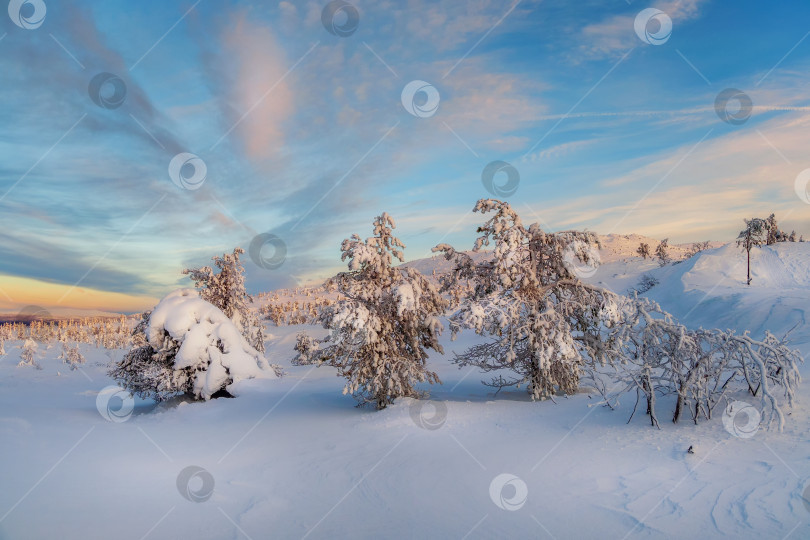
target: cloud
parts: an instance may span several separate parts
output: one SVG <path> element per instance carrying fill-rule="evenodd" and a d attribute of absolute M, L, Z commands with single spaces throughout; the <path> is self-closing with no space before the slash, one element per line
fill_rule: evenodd
<path fill-rule="evenodd" d="M 587 25 L 581 29 L 581 38 L 582 42 L 578 50 L 579 54 L 586 59 L 595 59 L 620 56 L 635 46 L 642 45 L 634 31 L 634 20 L 641 7 L 628 14 L 614 15 L 595 23 Z M 677 31 L 677 24 L 698 17 L 700 13 L 700 5 L 707 0 L 667 0 L 653 3 L 650 7 L 656 8 L 664 12 L 672 19 L 674 27 L 673 33 Z"/>
<path fill-rule="evenodd" d="M 513 143 L 518 139 L 525 141 L 526 137 L 515 134 L 536 123 L 536 118 L 548 112 L 547 105 L 539 96 L 546 87 L 542 82 L 517 74 L 494 71 L 490 66 L 496 63 L 485 58 L 467 59 L 451 75 L 437 86 L 447 94 L 440 106 L 442 111 L 435 118 L 448 124 L 463 137 L 467 137 L 484 148 L 503 149 L 505 143 Z"/>
<path fill-rule="evenodd" d="M 419 2 L 409 2 L 406 9 L 400 8 L 399 20 L 407 21 L 404 26 L 413 40 L 431 43 L 438 51 L 443 52 L 468 47 L 486 33 L 492 31 L 497 31 L 497 24 L 516 2 L 489 1 L 479 0 L 474 2 L 451 3 Z M 519 20 L 524 9 L 516 8 L 508 17 Z"/>
<path fill-rule="evenodd" d="M 795 196 L 794 181 L 800 171 L 810 166 L 810 161 L 804 159 L 804 136 L 810 128 L 810 119 L 806 116 L 787 113 L 738 130 L 722 132 L 719 126 L 714 136 L 695 146 L 698 140 L 658 153 L 647 163 L 618 176 L 603 179 L 589 194 L 564 201 L 548 201 L 546 207 L 550 221 L 561 226 L 588 227 L 601 233 L 638 233 L 653 236 L 669 236 L 678 241 L 698 240 L 704 237 L 720 240 L 731 240 L 744 217 L 755 215 L 766 216 L 773 212 L 797 228 L 810 229 L 807 206 Z"/>
<path fill-rule="evenodd" d="M 523 160 L 531 161 L 531 162 L 557 158 L 564 156 L 569 155 L 595 143 L 596 141 L 592 139 L 587 140 L 577 140 L 556 145 L 537 152 L 532 153 L 524 157 Z"/>
<path fill-rule="evenodd" d="M 252 21 L 244 11 L 233 15 L 220 40 L 223 47 L 221 68 L 228 78 L 228 114 L 226 118 L 229 124 L 236 126 L 235 131 L 243 141 L 245 157 L 259 161 L 271 158 L 280 152 L 285 140 L 283 123 L 294 113 L 293 92 L 284 77 L 289 68 L 283 50 L 278 44 L 273 33 L 268 27 Z"/>
<path fill-rule="evenodd" d="M 0 257 L 3 261 L 3 273 L 37 279 L 42 281 L 72 285 L 81 281 L 82 285 L 115 292 L 144 294 L 152 291 L 154 286 L 136 271 L 128 271 L 115 268 L 107 261 L 102 260 L 91 253 L 81 253 L 61 247 L 59 239 L 50 240 L 41 235 L 17 230 L 13 236 L 7 235 L 0 236 Z M 87 274 L 91 267 L 95 270 Z"/>

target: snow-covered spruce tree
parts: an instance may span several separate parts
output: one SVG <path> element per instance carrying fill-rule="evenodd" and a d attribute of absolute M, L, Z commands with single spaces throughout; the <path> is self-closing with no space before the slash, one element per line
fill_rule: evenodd
<path fill-rule="evenodd" d="M 671 257 L 669 253 L 668 238 L 661 241 L 657 247 L 656 246 L 655 254 L 659 261 L 660 266 L 664 266 L 671 261 Z"/>
<path fill-rule="evenodd" d="M 318 320 L 331 332 L 325 339 L 317 340 L 305 334 L 300 334 L 295 349 L 298 354 L 293 360 L 293 364 L 324 364 L 337 368 L 338 375 L 348 379 L 343 394 L 352 394 L 362 404 L 371 403 L 381 410 L 398 397 L 419 397 L 414 385 L 419 382 L 440 383 L 439 376 L 425 367 L 429 349 L 444 353 L 438 340 L 443 327 L 438 318 L 446 310 L 447 302 L 425 276 L 414 269 L 392 267 L 392 255 L 402 262 L 404 244 L 391 233 L 396 223 L 386 212 L 374 220 L 374 235 L 363 241 L 357 234 L 342 242 L 342 260 L 349 260 L 349 271 L 340 273 L 330 281 L 340 294 L 341 299 L 323 310 Z"/>
<path fill-rule="evenodd" d="M 767 242 L 769 231 L 769 226 L 766 220 L 759 218 L 753 218 L 751 219 L 745 219 L 746 228 L 741 231 L 737 238 L 737 245 L 745 250 L 747 254 L 747 285 L 750 285 L 752 280 L 751 275 L 750 255 L 751 251 L 754 247 L 760 247 Z"/>
<path fill-rule="evenodd" d="M 38 369 L 42 369 L 36 360 L 36 356 L 38 349 L 37 343 L 33 339 L 29 338 L 24 340 L 24 342 L 21 348 L 21 354 L 20 356 L 21 360 L 17 365 L 21 367 L 26 366 L 32 366 Z"/>
<path fill-rule="evenodd" d="M 640 244 L 636 251 L 643 259 L 650 257 L 650 248 L 649 244 L 645 243 L 640 243 Z"/>
<path fill-rule="evenodd" d="M 165 296 L 150 314 L 145 314 L 133 332 L 133 349 L 108 372 L 122 387 L 139 396 L 160 401 L 178 394 L 185 394 L 205 400 L 222 395 L 233 395 L 233 385 L 242 379 L 257 378 L 275 378 L 280 374 L 269 364 L 263 355 L 249 344 L 234 323 L 219 308 L 200 298 L 199 291 L 192 289 L 180 289 Z"/>
<path fill-rule="evenodd" d="M 598 245 L 598 238 L 593 233 L 572 231 L 546 233 L 536 224 L 524 227 L 518 215 L 508 203 L 492 199 L 481 199 L 475 206 L 474 212 L 495 214 L 477 229 L 481 234 L 472 250 L 477 252 L 494 243 L 492 257 L 475 262 L 472 257 L 444 243 L 432 248 L 457 264 L 444 281 L 444 289 L 452 288 L 459 280 L 469 279 L 475 283 L 474 289 L 450 319 L 454 339 L 462 328 L 472 328 L 479 334 L 490 336 L 493 340 L 473 347 L 455 357 L 454 362 L 460 366 L 476 366 L 487 372 L 506 370 L 515 374 L 507 378 L 501 375 L 484 384 L 498 388 L 525 385 L 533 401 L 549 398 L 556 394 L 573 394 L 577 390 L 584 362 L 599 355 L 602 347 L 600 328 L 612 321 L 617 309 L 617 296 L 609 291 L 584 283 L 577 277 L 575 264 L 592 265 L 596 258 L 594 247 Z"/>
<path fill-rule="evenodd" d="M 607 331 L 604 339 L 612 345 L 603 349 L 600 361 L 587 364 L 587 381 L 601 393 L 609 406 L 614 407 L 620 396 L 627 392 L 636 392 L 636 408 L 640 395 L 646 399 L 646 412 L 653 426 L 659 426 L 656 406 L 657 396 L 676 396 L 672 421 L 677 422 L 686 413 L 696 424 L 700 417 L 710 419 L 716 406 L 727 399 L 735 392 L 744 391 L 761 398 L 764 425 L 768 427 L 775 422 L 780 431 L 784 424 L 784 413 L 779 401 L 781 397 L 791 407 L 800 379 L 798 363 L 804 361 L 798 352 L 789 348 L 784 338 L 780 340 L 767 331 L 763 340 L 753 339 L 747 332 L 739 336 L 732 331 L 688 329 L 675 321 L 653 301 L 634 297 L 623 302 L 621 318 Z M 777 390 L 783 395 L 777 399 Z"/>
<path fill-rule="evenodd" d="M 251 346 L 260 352 L 265 352 L 263 327 L 256 312 L 248 307 L 253 301 L 253 297 L 246 292 L 244 281 L 244 268 L 238 256 L 245 252 L 242 248 L 236 247 L 232 254 L 225 253 L 220 257 L 215 255 L 212 259 L 219 271 L 215 272 L 210 266 L 193 269 L 186 269 L 181 272 L 188 275 L 194 282 L 196 287 L 200 292 L 200 297 L 223 311 L 234 323 Z"/>

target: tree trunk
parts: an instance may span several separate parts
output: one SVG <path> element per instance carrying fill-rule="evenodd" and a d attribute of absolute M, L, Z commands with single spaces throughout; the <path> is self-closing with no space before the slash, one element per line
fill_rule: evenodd
<path fill-rule="evenodd" d="M 751 251 L 750 246 L 747 251 L 747 285 L 751 286 L 750 285 L 751 281 L 750 258 L 750 253 Z"/>
<path fill-rule="evenodd" d="M 652 384 L 650 374 L 650 369 L 648 366 L 645 372 L 645 378 L 644 385 L 649 391 L 647 398 L 648 413 L 650 416 L 651 425 L 660 429 L 660 426 L 655 411 L 655 390 Z"/>
<path fill-rule="evenodd" d="M 682 395 L 679 390 L 675 411 L 673 417 L 673 423 L 677 423 L 680 417 L 683 405 L 684 400 Z"/>

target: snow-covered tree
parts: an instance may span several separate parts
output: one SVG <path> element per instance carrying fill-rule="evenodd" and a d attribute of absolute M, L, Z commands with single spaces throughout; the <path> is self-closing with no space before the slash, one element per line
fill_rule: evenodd
<path fill-rule="evenodd" d="M 655 254 L 659 261 L 660 266 L 664 266 L 671 261 L 671 257 L 669 253 L 668 238 L 663 240 L 662 240 L 656 248 Z"/>
<path fill-rule="evenodd" d="M 506 370 L 515 374 L 506 378 L 500 375 L 485 384 L 498 388 L 525 385 L 533 400 L 550 398 L 556 394 L 573 394 L 577 390 L 584 360 L 594 356 L 602 346 L 598 329 L 611 321 L 616 309 L 616 295 L 578 279 L 575 264 L 594 265 L 598 238 L 593 233 L 572 231 L 546 233 L 535 223 L 526 228 L 518 215 L 508 203 L 492 199 L 482 199 L 475 205 L 474 212 L 495 213 L 477 231 L 482 234 L 473 246 L 475 253 L 492 244 L 492 257 L 475 262 L 471 256 L 443 243 L 433 249 L 456 263 L 455 269 L 444 280 L 444 289 L 451 288 L 460 280 L 471 280 L 475 286 L 459 309 L 450 318 L 454 338 L 464 328 L 474 329 L 477 333 L 491 337 L 491 341 L 477 345 L 456 356 L 454 362 L 460 366 L 475 365 L 486 372 Z"/>
<path fill-rule="evenodd" d="M 205 399 L 233 393 L 233 384 L 241 380 L 255 377 L 274 378 L 279 375 L 278 370 L 268 364 L 263 355 L 249 344 L 230 318 L 217 307 L 201 298 L 199 292 L 193 289 L 181 289 L 168 294 L 149 314 L 144 316 L 134 331 L 133 342 L 136 346 L 108 373 L 124 388 L 137 395 L 161 401 L 177 394 L 186 394 L 198 399 Z"/>
<path fill-rule="evenodd" d="M 70 344 L 66 342 L 62 342 L 62 350 L 58 358 L 62 359 L 63 363 L 67 364 L 71 370 L 76 370 L 78 367 L 86 362 L 85 358 L 80 351 L 78 343 Z"/>
<path fill-rule="evenodd" d="M 687 413 L 696 424 L 701 416 L 709 420 L 715 407 L 735 392 L 744 391 L 761 398 L 765 427 L 775 423 L 780 430 L 785 423 L 781 400 L 792 406 L 800 379 L 798 364 L 803 361 L 798 351 L 789 348 L 785 339 L 778 339 L 767 331 L 763 340 L 755 340 L 747 332 L 739 336 L 732 331 L 710 330 L 690 330 L 679 324 L 652 300 L 634 298 L 623 301 L 621 318 L 611 328 L 605 330 L 605 341 L 612 345 L 604 348 L 587 367 L 589 382 L 602 393 L 608 405 L 614 406 L 621 395 L 627 392 L 636 392 L 636 407 L 640 396 L 644 396 L 651 424 L 657 426 L 656 397 L 670 395 L 676 398 L 672 421 L 676 422 Z"/>
<path fill-rule="evenodd" d="M 395 222 L 386 212 L 375 219 L 373 236 L 363 241 L 357 234 L 342 242 L 342 260 L 349 260 L 349 271 L 340 273 L 330 281 L 343 298 L 323 309 L 318 321 L 331 332 L 325 339 L 317 340 L 305 334 L 300 334 L 295 349 L 298 353 L 292 362 L 298 365 L 305 364 L 328 365 L 337 368 L 338 375 L 348 379 L 343 394 L 352 394 L 362 404 L 371 403 L 381 410 L 398 397 L 419 397 L 414 385 L 419 382 L 440 383 L 439 377 L 425 367 L 429 349 L 444 352 L 438 340 L 443 326 L 437 318 L 444 313 L 447 303 L 428 279 L 412 268 L 403 269 L 392 266 L 392 257 L 402 261 L 404 244 L 392 234 Z"/>
<path fill-rule="evenodd" d="M 795 230 L 793 230 L 788 237 L 788 241 L 791 242 L 796 242 L 797 240 L 797 235 Z"/>
<path fill-rule="evenodd" d="M 256 312 L 248 307 L 253 301 L 253 297 L 246 292 L 244 281 L 244 268 L 239 257 L 245 251 L 238 246 L 231 254 L 226 253 L 221 256 L 212 257 L 218 272 L 207 266 L 195 269 L 186 269 L 181 272 L 190 276 L 200 292 L 200 297 L 223 311 L 234 323 L 253 348 L 263 353 L 265 351 L 263 327 Z"/>
<path fill-rule="evenodd" d="M 648 243 L 641 242 L 639 246 L 636 251 L 643 259 L 645 259 L 651 256 L 649 243 L 648 245 Z"/>
<path fill-rule="evenodd" d="M 769 226 L 765 219 L 758 218 L 745 219 L 746 228 L 741 231 L 737 238 L 737 245 L 743 248 L 747 254 L 747 285 L 750 285 L 752 280 L 751 275 L 750 255 L 751 251 L 754 247 L 760 247 L 767 242 L 769 231 Z"/>
<path fill-rule="evenodd" d="M 772 245 L 779 242 L 784 242 L 788 240 L 788 236 L 786 233 L 779 229 L 775 216 L 772 212 L 768 218 L 764 220 L 767 232 L 766 245 Z"/>
<path fill-rule="evenodd" d="M 38 349 L 38 344 L 33 339 L 29 338 L 24 341 L 24 342 L 21 348 L 21 354 L 20 356 L 21 360 L 18 364 L 18 366 L 32 366 L 38 369 L 42 369 L 36 360 L 36 356 Z"/>

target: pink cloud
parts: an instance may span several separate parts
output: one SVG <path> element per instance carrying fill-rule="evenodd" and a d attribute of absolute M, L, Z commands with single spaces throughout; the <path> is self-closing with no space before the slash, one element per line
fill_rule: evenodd
<path fill-rule="evenodd" d="M 284 123 L 292 114 L 294 107 L 293 91 L 286 80 L 282 80 L 288 69 L 283 49 L 279 46 L 272 32 L 266 27 L 253 22 L 242 12 L 234 17 L 222 37 L 228 71 L 231 77 L 229 96 L 232 112 L 228 121 L 232 125 L 239 124 L 234 131 L 242 140 L 246 154 L 250 159 L 261 160 L 274 156 L 284 143 Z"/>

